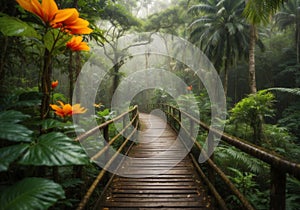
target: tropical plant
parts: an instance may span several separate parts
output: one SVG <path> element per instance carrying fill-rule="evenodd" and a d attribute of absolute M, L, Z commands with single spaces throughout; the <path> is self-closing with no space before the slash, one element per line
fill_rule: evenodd
<path fill-rule="evenodd" d="M 254 174 L 250 172 L 242 172 L 239 170 L 235 168 L 228 168 L 231 173 L 229 177 L 231 180 L 246 198 L 252 203 L 255 208 L 255 209 L 262 210 L 267 210 L 268 208 L 268 198 L 266 195 L 266 193 L 262 192 L 258 189 L 258 186 L 254 179 L 255 179 L 255 174 Z M 239 200 L 234 196 L 230 196 L 226 198 L 228 199 L 226 200 L 232 200 L 231 207 L 233 209 L 240 209 L 239 204 Z"/>
<path fill-rule="evenodd" d="M 266 148 L 276 152 L 277 153 L 290 159 L 291 161 L 296 162 L 299 160 L 300 156 L 299 149 L 300 149 L 299 145 L 298 145 L 294 143 L 295 137 L 291 135 L 288 131 L 286 127 L 280 127 L 276 125 L 271 125 L 267 124 L 265 125 L 264 126 L 264 134 L 265 140 L 262 145 Z"/>
<path fill-rule="evenodd" d="M 287 177 L 287 187 L 286 204 L 286 209 L 292 210 L 296 210 L 300 209 L 300 181 L 292 177 Z"/>
<path fill-rule="evenodd" d="M 263 138 L 263 129 L 262 125 L 263 121 L 262 117 L 269 117 L 273 116 L 274 112 L 272 107 L 274 99 L 274 95 L 266 90 L 262 90 L 255 94 L 251 94 L 247 97 L 243 99 L 234 106 L 230 111 L 231 115 L 229 120 L 238 126 L 238 124 L 242 123 L 247 124 L 251 127 L 253 131 L 253 135 L 252 140 L 254 144 L 260 145 Z"/>
<path fill-rule="evenodd" d="M 252 157 L 246 153 L 242 152 L 234 147 L 224 144 L 220 144 L 216 149 L 215 155 L 215 159 L 218 164 L 223 166 L 225 172 L 229 172 L 227 168 L 228 167 L 237 168 L 243 171 L 249 171 L 254 174 L 261 175 L 265 173 L 266 169 L 268 169 L 268 166 L 261 161 L 257 159 Z"/>
<path fill-rule="evenodd" d="M 223 84 L 225 93 L 227 93 L 228 73 L 229 67 L 235 64 L 238 59 L 246 56 L 247 54 L 249 38 L 248 31 L 248 26 L 242 16 L 245 5 L 244 0 L 228 0 L 224 1 L 216 0 L 202 0 L 200 4 L 192 6 L 188 12 L 194 15 L 194 19 L 189 27 L 191 31 L 190 34 L 190 41 L 198 45 L 213 62 L 219 73 L 221 68 L 223 68 L 224 74 L 224 80 Z"/>
<path fill-rule="evenodd" d="M 66 127 L 66 124 L 53 120 L 48 119 L 43 122 L 41 126 L 45 134 L 38 135 L 33 131 L 21 124 L 23 121 L 28 120 L 30 116 L 14 110 L 0 112 L 1 129 L 0 140 L 1 138 L 0 159 L 0 171 L 11 175 L 5 186 L 0 190 L 1 210 L 12 209 L 45 209 L 52 205 L 60 199 L 66 198 L 63 188 L 59 184 L 44 178 L 36 178 L 40 175 L 36 167 L 50 167 L 53 171 L 58 166 L 81 165 L 87 164 L 89 161 L 80 145 L 61 132 L 52 130 L 53 128 Z M 24 176 L 25 178 L 21 180 L 10 171 L 18 171 L 20 177 Z M 36 170 L 30 170 L 25 173 L 22 168 L 29 167 Z"/>
<path fill-rule="evenodd" d="M 43 0 L 41 3 L 37 0 L 30 1 L 30 2 L 23 0 L 17 0 L 20 6 L 25 10 L 35 15 L 36 18 L 31 20 L 36 24 L 24 22 L 20 19 L 3 14 L 0 17 L 0 30 L 4 36 L 9 36 L 28 37 L 29 40 L 34 38 L 39 42 L 32 42 L 43 49 L 43 55 L 41 58 L 42 62 L 41 79 L 41 88 L 43 96 L 41 102 L 41 118 L 45 120 L 49 115 L 50 93 L 52 80 L 52 70 L 53 56 L 63 53 L 61 49 L 67 45 L 72 50 L 87 50 L 88 48 L 84 42 L 79 38 L 74 35 L 90 34 L 93 30 L 88 27 L 89 22 L 79 17 L 79 13 L 75 8 L 71 9 L 58 9 L 58 7 L 54 0 L 47 1 Z M 70 41 L 71 37 L 76 37 L 77 44 L 75 46 L 73 40 Z"/>

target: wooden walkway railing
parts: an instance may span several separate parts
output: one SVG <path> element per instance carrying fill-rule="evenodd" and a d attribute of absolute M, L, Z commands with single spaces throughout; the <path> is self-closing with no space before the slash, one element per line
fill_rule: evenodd
<path fill-rule="evenodd" d="M 209 168 L 206 173 L 202 171 L 203 165 L 199 164 L 197 160 L 201 152 L 204 155 L 201 145 L 190 135 L 195 125 L 199 125 L 206 132 L 210 131 L 215 135 L 220 136 L 223 141 L 260 160 L 270 165 L 271 171 L 270 210 L 285 210 L 286 173 L 300 180 L 300 165 L 289 161 L 283 158 L 245 141 L 211 128 L 207 125 L 187 113 L 181 111 L 177 108 L 169 105 L 151 105 L 150 110 L 158 108 L 166 113 L 168 124 L 177 132 L 180 130 L 185 132 L 180 134 L 181 143 L 176 143 L 174 147 L 167 153 L 162 153 L 174 143 L 174 136 L 179 136 L 168 129 L 162 128 L 162 124 L 154 125 L 160 120 L 154 120 L 150 123 L 148 115 L 140 114 L 142 120 L 150 130 L 145 132 L 139 136 L 139 143 L 134 145 L 132 141 L 129 148 L 127 147 L 132 136 L 136 136 L 139 125 L 138 121 L 139 115 L 136 107 L 111 120 L 104 123 L 82 135 L 76 140 L 80 141 L 88 137 L 99 129 L 102 130 L 108 145 L 92 157 L 93 160 L 105 154 L 107 149 L 119 137 L 125 132 L 130 133 L 119 148 L 117 152 L 133 157 L 132 161 L 125 161 L 120 164 L 119 171 L 126 176 L 124 177 L 117 176 L 112 174 L 110 180 L 104 190 L 102 195 L 94 209 L 111 210 L 116 209 L 129 209 L 134 210 L 141 209 L 176 209 L 175 207 L 190 209 L 214 209 L 228 209 L 225 202 L 218 192 L 214 185 L 217 174 L 226 186 L 240 201 L 243 206 L 243 210 L 253 210 L 254 208 L 245 197 L 235 186 L 213 160 L 213 157 L 208 158 L 204 166 Z M 131 120 L 128 124 L 124 124 L 124 129 L 114 137 L 109 138 L 108 133 L 108 127 L 117 121 L 129 115 Z M 82 200 L 77 210 L 83 210 L 91 195 L 99 183 L 103 178 L 106 171 L 102 169 L 98 176 Z M 188 141 L 193 141 L 194 146 L 188 156 L 179 161 L 177 154 L 183 151 Z M 202 183 L 205 183 L 212 195 L 211 199 L 204 190 Z M 187 119 L 190 124 L 187 128 L 182 122 L 182 118 Z M 115 155 L 108 161 L 107 165 L 113 164 Z M 167 170 L 169 166 L 175 163 L 174 168 Z M 210 148 L 214 140 L 209 140 L 209 146 Z M 124 147 L 129 149 L 124 152 Z M 134 129 L 130 129 L 133 125 Z"/>
<path fill-rule="evenodd" d="M 225 142 L 258 159 L 270 165 L 271 169 L 270 171 L 271 175 L 270 200 L 270 210 L 285 210 L 286 174 L 289 174 L 300 180 L 300 164 L 289 161 L 275 154 L 272 154 L 264 149 L 236 137 L 230 136 L 230 135 L 209 127 L 209 126 L 185 112 L 181 111 L 176 107 L 168 105 L 152 105 L 152 109 L 159 108 L 166 113 L 169 124 L 176 130 L 182 129 L 185 133 L 182 137 L 185 142 L 191 136 L 190 129 L 183 127 L 184 126 L 181 121 L 182 116 L 189 119 L 190 127 L 194 127 L 194 124 L 198 124 L 203 130 L 212 132 L 214 135 L 218 136 Z M 240 200 L 243 205 L 243 209 L 248 210 L 254 209 L 244 196 L 234 185 L 222 171 L 213 161 L 213 158 L 207 158 L 207 162 L 210 169 L 208 172 L 210 174 L 205 175 L 201 169 L 200 164 L 197 168 L 203 179 L 209 187 L 211 191 L 214 195 L 221 209 L 227 209 L 225 202 L 218 193 L 213 184 L 215 180 L 214 174 L 218 174 L 219 176 L 236 197 Z M 204 152 L 200 144 L 194 139 L 189 139 L 190 140 L 195 142 L 192 154 L 194 162 L 197 163 L 196 158 L 194 157 L 199 157 L 200 151 Z M 208 139 L 208 147 L 214 143 L 212 139 Z"/>
<path fill-rule="evenodd" d="M 115 141 L 125 133 L 127 136 L 117 150 L 117 151 L 107 163 L 104 168 L 107 168 L 114 163 L 114 159 L 115 160 L 119 153 L 123 153 L 127 154 L 128 151 L 132 145 L 134 141 L 130 142 L 131 139 L 134 138 L 137 132 L 139 124 L 138 117 L 138 110 L 136 106 L 124 113 L 123 113 L 115 118 L 107 121 L 100 125 L 88 131 L 77 138 L 76 141 L 81 141 L 87 138 L 102 129 L 104 138 L 107 143 L 108 144 L 101 149 L 98 153 L 94 155 L 91 159 L 96 159 L 102 155 L 106 155 L 105 154 Z M 92 194 L 98 185 L 103 179 L 107 171 L 102 169 L 85 195 L 78 206 L 77 210 L 85 209 L 85 207 Z M 123 128 L 116 136 L 112 137 L 109 136 L 109 127 L 113 125 L 114 123 L 119 121 L 123 119 L 123 122 L 126 122 L 125 118 L 130 119 L 130 122 L 127 124 L 124 123 Z M 127 150 L 124 153 L 124 151 L 127 146 Z M 134 128 L 132 131 L 132 127 Z M 128 147 L 128 143 L 130 146 Z"/>

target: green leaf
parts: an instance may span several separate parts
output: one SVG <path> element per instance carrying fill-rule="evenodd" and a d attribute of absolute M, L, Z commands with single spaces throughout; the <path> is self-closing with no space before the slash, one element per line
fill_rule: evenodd
<path fill-rule="evenodd" d="M 32 140 L 31 134 L 34 132 L 30 130 L 29 129 L 22 125 L 18 124 L 6 123 L 8 124 L 2 124 L 0 127 L 0 139 L 3 139 L 11 141 L 24 142 L 31 142 Z"/>
<path fill-rule="evenodd" d="M 42 124 L 42 129 L 44 130 L 48 130 L 54 128 L 60 128 L 64 126 L 64 123 L 61 122 L 57 120 L 53 119 L 47 119 L 43 121 Z"/>
<path fill-rule="evenodd" d="M 2 16 L 4 17 L 0 17 L 0 30 L 3 34 L 5 36 L 22 36 L 31 37 L 40 38 L 35 29 L 26 23 L 14 17 L 6 16 Z"/>
<path fill-rule="evenodd" d="M 31 117 L 28 115 L 26 115 L 18 111 L 10 110 L 8 111 L 6 111 L 0 112 L 0 122 L 11 123 L 17 123 L 29 118 Z"/>
<path fill-rule="evenodd" d="M 17 144 L 19 145 L 15 145 L 6 147 L 0 149 L 0 171 L 6 171 L 11 163 L 17 159 L 29 146 L 29 144 Z"/>
<path fill-rule="evenodd" d="M 41 178 L 26 178 L 5 189 L 1 192 L 0 203 L 1 203 L 0 210 L 14 210 L 12 209 L 21 210 L 34 210 L 47 209 L 59 200 L 65 198 L 64 191 L 60 185 L 50 180 Z"/>
<path fill-rule="evenodd" d="M 29 149 L 24 155 L 19 162 L 20 164 L 29 165 L 42 165 L 52 166 L 75 165 L 80 165 L 89 163 L 88 159 L 79 143 L 75 142 L 71 139 L 62 133 L 54 132 L 40 136 L 36 144 L 31 145 Z"/>
<path fill-rule="evenodd" d="M 18 111 L 10 110 L 6 111 L 0 112 L 0 120 L 1 124 L 0 129 L 0 139 L 3 139 L 13 141 L 18 141 L 30 142 L 32 141 L 31 136 L 33 132 L 24 126 L 19 124 L 15 124 L 29 118 L 30 116 L 22 113 Z"/>

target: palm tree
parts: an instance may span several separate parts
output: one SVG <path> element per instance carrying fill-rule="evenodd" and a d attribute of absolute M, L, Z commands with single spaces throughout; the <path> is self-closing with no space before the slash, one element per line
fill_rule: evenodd
<path fill-rule="evenodd" d="M 251 93 L 255 93 L 257 92 L 255 75 L 255 46 L 257 38 L 257 26 L 263 23 L 263 24 L 267 24 L 269 22 L 270 18 L 286 0 L 245 0 L 246 6 L 244 12 L 244 14 L 250 24 L 250 30 L 249 53 L 249 83 L 250 91 Z"/>
<path fill-rule="evenodd" d="M 277 13 L 275 15 L 275 20 L 280 30 L 284 30 L 288 28 L 293 28 L 295 31 L 295 42 L 297 51 L 297 62 L 299 65 L 300 61 L 300 0 L 289 0 L 288 2 L 284 4 L 283 8 Z"/>
<path fill-rule="evenodd" d="M 192 6 L 188 11 L 196 16 L 194 20 L 189 27 L 191 29 L 190 36 L 190 41 L 198 45 L 212 61 L 217 69 L 221 69 L 223 66 L 224 76 L 223 84 L 225 93 L 227 93 L 228 73 L 229 67 L 235 63 L 237 59 L 247 54 L 249 36 L 247 32 L 248 31 L 248 27 L 242 15 L 245 5 L 244 0 L 201 0 L 200 4 Z"/>

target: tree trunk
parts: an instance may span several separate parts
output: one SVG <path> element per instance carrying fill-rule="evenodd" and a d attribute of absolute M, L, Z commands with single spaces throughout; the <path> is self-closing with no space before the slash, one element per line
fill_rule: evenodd
<path fill-rule="evenodd" d="M 299 64 L 300 62 L 300 29 L 299 31 L 300 27 L 300 26 L 297 26 L 296 33 L 297 38 L 296 36 L 296 41 L 297 55 L 297 64 Z"/>
<path fill-rule="evenodd" d="M 52 61 L 50 53 L 46 48 L 44 55 L 44 61 L 42 73 L 42 82 L 41 86 L 43 95 L 42 97 L 41 110 L 41 118 L 42 120 L 47 118 L 49 116 L 50 106 L 50 101 L 51 83 L 52 68 L 51 63 Z"/>
<path fill-rule="evenodd" d="M 72 102 L 72 98 L 74 86 L 74 81 L 73 66 L 73 55 L 72 51 L 70 51 L 69 58 L 69 64 L 68 68 L 69 74 L 69 100 L 71 104 Z"/>
<path fill-rule="evenodd" d="M 76 52 L 76 58 L 75 56 L 76 63 L 76 67 L 75 71 L 76 75 L 75 76 L 75 81 L 73 82 L 76 82 L 79 75 L 81 71 L 82 66 L 81 63 L 81 56 L 80 52 Z M 80 103 L 81 99 L 80 98 L 80 83 L 77 83 L 76 86 L 76 90 L 75 95 L 76 93 L 76 99 L 75 103 Z"/>
<path fill-rule="evenodd" d="M 256 93 L 257 91 L 256 83 L 255 70 L 255 53 L 256 35 L 256 26 L 252 24 L 250 26 L 250 35 L 249 52 L 249 83 L 250 93 Z"/>
<path fill-rule="evenodd" d="M 4 90 L 3 85 L 4 87 L 5 70 L 4 68 L 5 64 L 6 57 L 7 53 L 8 41 L 8 37 L 3 37 L 3 42 L 1 47 L 0 64 L 0 89 L 3 90 Z"/>
<path fill-rule="evenodd" d="M 228 84 L 228 70 L 230 65 L 229 61 L 230 55 L 231 57 L 230 52 L 230 42 L 229 35 L 227 35 L 226 54 L 226 56 L 224 64 L 224 78 L 223 87 L 225 95 L 225 97 L 227 96 Z"/>

